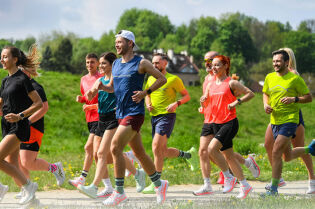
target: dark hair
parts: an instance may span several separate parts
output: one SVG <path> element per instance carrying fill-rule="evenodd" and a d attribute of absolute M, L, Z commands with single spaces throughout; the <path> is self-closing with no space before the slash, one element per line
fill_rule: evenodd
<path fill-rule="evenodd" d="M 287 52 L 284 50 L 277 50 L 273 52 L 272 53 L 273 57 L 274 56 L 278 54 L 281 54 L 283 58 L 283 59 L 285 62 L 289 60 L 289 56 Z"/>
<path fill-rule="evenodd" d="M 153 57 L 155 56 L 159 56 L 163 59 L 161 60 L 164 60 L 168 61 L 169 60 L 167 55 L 163 53 L 155 53 L 154 52 Z"/>
<path fill-rule="evenodd" d="M 116 58 L 117 60 L 117 56 L 112 52 L 105 52 L 101 54 L 100 57 L 101 59 L 102 57 L 106 60 L 112 65 L 112 64 L 115 60 Z"/>
<path fill-rule="evenodd" d="M 6 46 L 2 49 L 8 49 L 10 52 L 12 56 L 17 58 L 16 66 L 21 66 L 24 68 L 37 68 L 39 65 L 40 64 L 38 60 L 39 60 L 39 56 L 37 52 L 36 46 L 35 44 L 31 46 L 29 52 L 30 52 L 28 56 L 24 55 L 26 54 L 18 48 L 13 46 Z"/>
<path fill-rule="evenodd" d="M 213 58 L 213 59 L 217 58 L 223 63 L 221 64 L 225 64 L 223 65 L 227 64 L 226 75 L 229 76 L 230 66 L 230 58 L 227 56 L 222 55 L 218 55 Z"/>
<path fill-rule="evenodd" d="M 95 58 L 97 60 L 98 60 L 98 56 L 94 53 L 89 53 L 86 55 L 86 59 Z"/>

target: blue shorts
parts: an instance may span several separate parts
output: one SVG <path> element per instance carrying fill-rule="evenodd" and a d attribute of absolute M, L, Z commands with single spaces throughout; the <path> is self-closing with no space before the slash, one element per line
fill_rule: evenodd
<path fill-rule="evenodd" d="M 173 130 L 176 118 L 176 114 L 174 113 L 171 113 L 167 114 L 163 114 L 155 116 L 152 116 L 151 120 L 152 130 L 152 138 L 154 138 L 155 133 L 157 133 L 162 136 L 167 135 L 167 138 L 169 138 Z"/>
<path fill-rule="evenodd" d="M 271 124 L 271 126 L 273 134 L 275 141 L 278 135 L 282 135 L 290 138 L 291 137 L 295 136 L 295 133 L 298 125 L 295 123 L 286 123 L 279 125 L 275 125 Z"/>
<path fill-rule="evenodd" d="M 301 109 L 299 111 L 299 122 L 298 126 L 301 125 L 303 125 L 305 128 L 304 121 Z"/>

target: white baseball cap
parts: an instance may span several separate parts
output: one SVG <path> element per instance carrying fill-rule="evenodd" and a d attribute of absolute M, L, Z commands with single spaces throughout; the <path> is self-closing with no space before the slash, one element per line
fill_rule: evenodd
<path fill-rule="evenodd" d="M 132 41 L 134 44 L 133 51 L 135 51 L 139 50 L 139 48 L 136 43 L 135 41 L 135 37 L 133 33 L 133 32 L 126 30 L 120 30 L 122 31 L 118 32 L 119 33 L 115 35 L 116 39 L 118 37 L 122 37 Z"/>

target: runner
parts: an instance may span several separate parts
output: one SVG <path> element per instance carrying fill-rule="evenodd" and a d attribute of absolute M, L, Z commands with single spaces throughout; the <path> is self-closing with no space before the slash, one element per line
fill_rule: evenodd
<path fill-rule="evenodd" d="M 50 164 L 45 160 L 37 157 L 41 144 L 44 131 L 44 116 L 48 110 L 48 103 L 45 92 L 42 86 L 33 79 L 32 78 L 38 75 L 36 68 L 26 68 L 21 70 L 31 79 L 31 83 L 33 87 L 37 92 L 41 98 L 43 105 L 42 107 L 28 118 L 30 122 L 30 126 L 31 132 L 29 141 L 21 143 L 19 156 L 20 154 L 19 162 L 21 170 L 27 178 L 30 178 L 29 170 L 33 170 L 48 171 L 55 175 L 57 181 L 57 185 L 60 186 L 62 185 L 65 179 L 64 171 L 61 162 Z M 36 45 L 33 45 L 29 53 L 31 57 L 39 57 Z M 16 199 L 22 198 L 22 191 L 16 195 Z M 26 57 L 23 52 L 21 52 L 22 56 Z"/>
<path fill-rule="evenodd" d="M 95 135 L 101 138 L 99 147 L 97 151 L 98 160 L 97 165 L 95 176 L 92 184 L 88 186 L 78 185 L 78 189 L 84 194 L 92 198 L 101 197 L 108 197 L 113 193 L 113 189 L 108 175 L 107 164 L 112 164 L 112 157 L 110 153 L 110 145 L 114 134 L 118 126 L 118 121 L 116 118 L 115 110 L 116 106 L 116 99 L 114 93 L 107 93 L 109 92 L 98 90 L 98 106 L 99 120 L 97 128 Z M 107 85 L 110 81 L 112 73 L 112 64 L 116 58 L 115 54 L 111 52 L 101 54 L 99 62 L 100 62 L 99 70 L 101 74 L 104 74 L 104 77 L 102 77 L 94 84 L 98 86 L 98 82 L 102 82 L 103 85 Z M 143 190 L 145 186 L 145 172 L 141 169 L 136 170 L 129 158 L 125 157 L 126 166 L 131 172 L 135 177 L 137 185 L 137 191 L 139 192 Z M 100 182 L 102 178 L 105 186 L 104 190 L 97 195 L 98 188 L 97 187 Z M 96 90 L 91 97 L 86 99 L 91 99 L 97 94 Z"/>
<path fill-rule="evenodd" d="M 40 109 L 43 104 L 38 94 L 33 87 L 30 80 L 22 71 L 18 69 L 18 65 L 24 68 L 33 68 L 37 66 L 32 57 L 28 56 L 23 58 L 21 55 L 21 51 L 17 48 L 12 46 L 4 47 L 1 53 L 1 63 L 4 69 L 8 71 L 8 76 L 3 79 L 2 82 L 0 92 L 0 106 L 2 110 L 2 118 L 1 122 L 3 139 L 0 143 L 0 169 L 4 172 L 9 175 L 20 185 L 22 185 L 22 190 L 24 191 L 24 195 L 19 202 L 21 204 L 26 204 L 35 198 L 35 193 L 38 187 L 37 183 L 34 183 L 29 180 L 18 167 L 18 161 L 19 149 L 21 142 L 29 141 L 30 137 L 30 127 L 28 117 Z"/>
<path fill-rule="evenodd" d="M 197 196 L 213 194 L 210 177 L 211 166 L 210 161 L 211 157 L 208 152 L 208 147 L 211 141 L 214 136 L 209 130 L 211 130 L 211 111 L 209 103 L 209 97 L 205 101 L 205 97 L 201 97 L 201 107 L 198 109 L 201 114 L 204 114 L 205 119 L 200 138 L 199 157 L 200 155 L 200 165 L 204 182 L 204 183 L 199 190 L 193 192 L 193 194 Z M 205 94 L 207 86 L 210 82 L 214 81 L 215 78 L 212 71 L 212 62 L 214 57 L 218 55 L 218 53 L 214 51 L 210 51 L 206 53 L 204 58 L 205 62 L 205 67 L 208 74 L 205 78 L 203 85 L 203 94 Z M 248 158 L 244 159 L 244 157 L 238 153 L 234 152 L 236 158 L 240 164 L 244 164 L 251 172 L 255 178 L 258 178 L 260 174 L 260 170 L 253 156 L 254 155 L 248 155 Z M 224 184 L 224 176 L 221 170 L 220 175 L 217 183 Z M 236 75 L 233 79 L 233 74 L 231 79 L 238 80 Z M 212 159 L 211 161 L 215 163 Z"/>
<path fill-rule="evenodd" d="M 141 136 L 139 131 L 144 120 L 144 97 L 165 84 L 166 80 L 164 76 L 159 71 L 155 69 L 149 61 L 141 58 L 141 57 L 134 55 L 133 50 L 137 50 L 138 48 L 135 42 L 134 34 L 130 31 L 122 30 L 116 36 L 115 45 L 117 52 L 117 54 L 123 57 L 113 62 L 112 75 L 109 85 L 100 85 L 99 88 L 109 92 L 115 92 L 117 103 L 116 117 L 119 119 L 119 125 L 113 137 L 111 148 L 114 163 L 115 183 L 116 185 L 115 190 L 109 198 L 102 203 L 105 205 L 110 206 L 117 205 L 127 200 L 124 190 L 125 161 L 123 153 L 123 150 L 128 143 L 135 155 L 139 160 L 142 166 L 156 187 L 157 197 L 157 202 L 162 203 L 165 201 L 167 188 L 168 188 L 168 181 L 164 180 L 161 180 L 155 169 L 154 164 L 150 158 L 145 152 L 142 142 Z M 145 73 L 152 75 L 158 80 L 148 89 L 142 91 Z"/>
<path fill-rule="evenodd" d="M 206 96 L 211 100 L 209 110 L 211 112 L 211 116 L 210 126 L 207 131 L 209 135 L 213 134 L 214 136 L 209 145 L 208 150 L 212 160 L 220 167 L 225 177 L 223 193 L 226 193 L 232 191 L 236 183 L 236 178 L 232 176 L 229 170 L 229 165 L 235 175 L 239 179 L 241 186 L 239 195 L 236 197 L 243 199 L 252 191 L 252 187 L 248 183 L 244 177 L 242 169 L 238 161 L 235 157 L 235 153 L 233 151 L 233 139 L 237 133 L 238 129 L 238 120 L 236 116 L 236 111 L 235 107 L 243 102 L 248 102 L 255 94 L 246 87 L 236 80 L 232 80 L 229 76 L 230 60 L 227 56 L 219 55 L 214 57 L 212 64 L 213 73 L 216 76 L 214 81 L 209 83 L 206 90 Z M 241 98 L 237 99 L 235 95 L 239 96 L 243 94 L 245 95 Z"/>
<path fill-rule="evenodd" d="M 310 155 L 305 154 L 301 156 L 302 159 L 307 167 L 309 179 L 309 185 L 308 189 L 307 194 L 314 194 L 315 192 L 315 178 L 312 159 Z M 292 143 L 293 147 L 303 147 L 305 139 L 304 136 L 305 131 L 304 126 L 304 122 L 302 113 L 300 108 L 299 113 L 299 123 L 297 128 L 296 133 L 292 139 Z M 274 143 L 271 126 L 270 123 L 267 127 L 265 137 L 265 146 L 270 164 L 272 164 L 272 151 Z M 288 70 L 293 73 L 299 75 L 296 65 L 296 61 L 294 53 L 291 48 L 283 48 L 288 54 L 289 55 L 289 59 Z M 282 187 L 286 185 L 286 183 L 282 177 L 281 177 L 279 182 L 278 187 Z M 271 185 L 271 183 L 266 185 L 266 189 L 270 189 Z"/>
<path fill-rule="evenodd" d="M 98 124 L 99 117 L 98 114 L 97 109 L 98 97 L 96 96 L 90 101 L 86 99 L 84 95 L 87 91 L 91 89 L 96 80 L 103 76 L 97 70 L 99 64 L 97 54 L 91 53 L 86 55 L 86 67 L 89 73 L 81 78 L 80 88 L 82 96 L 77 95 L 76 100 L 77 102 L 84 103 L 83 108 L 84 109 L 89 132 L 89 136 L 84 148 L 85 150 L 85 158 L 82 172 L 80 176 L 68 181 L 70 185 L 76 187 L 80 184 L 84 185 L 85 179 L 87 176 L 90 168 L 93 162 L 93 153 L 96 163 L 97 161 L 97 156 L 95 156 L 96 152 L 93 152 L 93 146 L 94 138 Z"/>
<path fill-rule="evenodd" d="M 0 202 L 1 202 L 7 192 L 9 188 L 8 185 L 4 185 L 0 183 Z"/>
<path fill-rule="evenodd" d="M 297 147 L 291 150 L 290 138 L 294 136 L 299 122 L 299 107 L 297 103 L 307 103 L 312 101 L 312 98 L 304 81 L 301 77 L 289 71 L 288 67 L 289 61 L 289 54 L 284 50 L 278 50 L 272 53 L 273 57 L 273 65 L 275 72 L 268 74 L 265 79 L 263 90 L 263 100 L 265 112 L 270 115 L 270 120 L 273 136 L 275 140 L 272 152 L 272 181 L 270 191 L 267 191 L 266 195 L 274 195 L 278 194 L 278 187 L 282 171 L 282 155 L 284 154 L 285 161 L 290 161 L 307 153 L 315 154 L 315 140 L 307 147 Z"/>
<path fill-rule="evenodd" d="M 166 69 L 168 63 L 168 59 L 166 55 L 159 53 L 153 55 L 152 62 L 153 66 L 163 74 L 167 80 L 167 83 L 162 86 L 151 94 L 146 96 L 145 99 L 146 107 L 152 116 L 151 120 L 152 128 L 152 149 L 154 156 L 154 162 L 158 175 L 161 176 L 163 168 L 164 160 L 166 158 L 175 158 L 177 157 L 186 159 L 190 164 L 192 171 L 197 170 L 198 166 L 198 157 L 196 149 L 193 147 L 187 152 L 174 148 L 167 147 L 167 142 L 173 130 L 176 118 L 176 109 L 181 105 L 187 103 L 190 99 L 189 94 L 180 78 L 167 72 Z M 150 76 L 144 88 L 149 89 L 156 80 L 153 76 Z M 142 193 L 154 193 L 154 184 L 152 182 Z M 176 101 L 177 92 L 181 94 L 181 99 Z"/>

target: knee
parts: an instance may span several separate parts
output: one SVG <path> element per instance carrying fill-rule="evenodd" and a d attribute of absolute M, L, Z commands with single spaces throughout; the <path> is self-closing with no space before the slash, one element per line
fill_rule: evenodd
<path fill-rule="evenodd" d="M 25 168 L 31 167 L 30 166 L 32 163 L 33 162 L 27 159 L 21 159 L 21 166 Z"/>
<path fill-rule="evenodd" d="M 152 148 L 154 155 L 155 156 L 159 156 L 157 157 L 163 156 L 164 152 L 165 152 L 165 148 L 161 146 L 155 145 L 154 144 Z"/>
<path fill-rule="evenodd" d="M 199 150 L 199 154 L 200 158 L 204 159 L 209 158 L 209 154 L 207 149 L 203 148 L 200 148 Z"/>
<path fill-rule="evenodd" d="M 106 159 L 106 156 L 103 155 L 106 154 L 102 151 L 98 151 L 96 154 L 98 159 L 100 160 L 101 159 Z"/>
<path fill-rule="evenodd" d="M 85 153 L 88 155 L 92 155 L 93 153 L 92 154 L 93 150 L 93 146 L 91 145 L 85 145 L 84 150 L 85 148 Z"/>
<path fill-rule="evenodd" d="M 116 144 L 112 144 L 110 149 L 113 156 L 117 156 L 118 154 L 122 154 L 123 152 L 123 150 Z"/>

